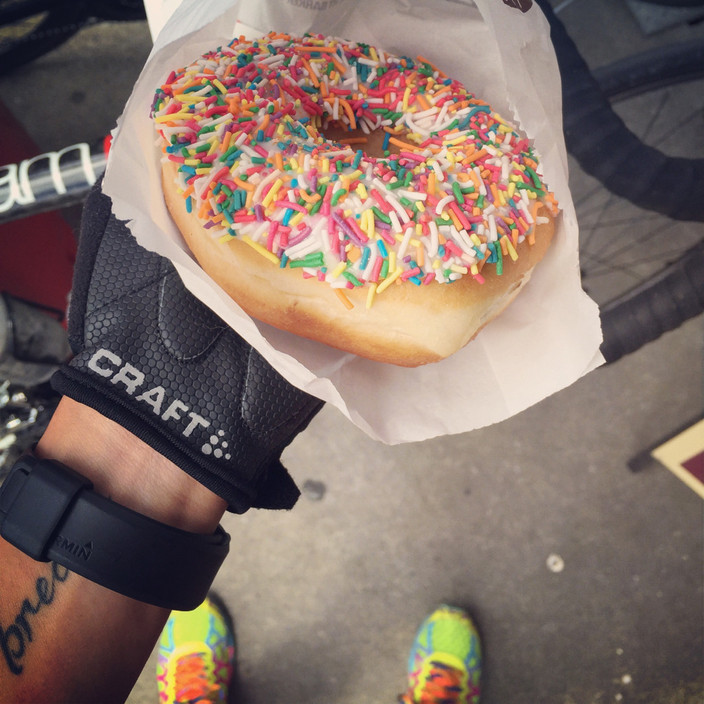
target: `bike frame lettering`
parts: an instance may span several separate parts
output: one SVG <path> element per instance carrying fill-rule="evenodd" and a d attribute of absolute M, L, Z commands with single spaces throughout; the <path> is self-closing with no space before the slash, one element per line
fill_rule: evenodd
<path fill-rule="evenodd" d="M 92 163 L 90 147 L 85 143 L 78 143 L 57 151 L 49 152 L 24 160 L 18 164 L 11 164 L 0 167 L 0 213 L 8 212 L 14 205 L 27 205 L 35 202 L 36 198 L 32 188 L 29 171 L 33 165 L 44 161 L 48 164 L 50 179 L 56 194 L 61 196 L 67 192 L 66 186 L 61 173 L 60 162 L 63 157 L 73 152 L 77 152 L 79 156 L 79 162 L 86 182 L 92 185 L 97 179 Z"/>

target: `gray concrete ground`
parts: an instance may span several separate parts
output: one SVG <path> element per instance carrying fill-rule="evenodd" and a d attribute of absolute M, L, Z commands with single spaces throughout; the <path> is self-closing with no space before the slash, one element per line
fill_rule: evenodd
<path fill-rule="evenodd" d="M 250 704 L 378 704 L 392 702 L 404 686 L 406 656 L 417 625 L 436 604 L 445 601 L 469 607 L 480 625 L 486 653 L 485 704 L 692 704 L 703 701 L 702 499 L 665 469 L 653 463 L 637 474 L 628 470 L 628 460 L 702 411 L 702 321 L 700 317 L 613 365 L 602 368 L 511 420 L 473 433 L 393 448 L 371 441 L 332 409 L 325 409 L 285 453 L 285 462 L 301 485 L 311 481 L 325 485 L 322 497 L 311 490 L 290 514 L 255 512 L 226 518 L 225 527 L 232 535 L 232 552 L 214 584 L 236 617 L 243 702 Z M 148 51 L 149 38 L 144 24 L 90 28 L 65 47 L 0 83 L 0 95 L 44 150 L 97 139 L 111 128 Z M 701 32 L 701 28 L 676 28 L 646 39 L 622 2 L 581 2 L 567 6 L 562 16 L 591 65 L 598 65 L 649 45 Z M 152 704 L 157 701 L 153 658 L 129 699 L 129 704 Z"/>

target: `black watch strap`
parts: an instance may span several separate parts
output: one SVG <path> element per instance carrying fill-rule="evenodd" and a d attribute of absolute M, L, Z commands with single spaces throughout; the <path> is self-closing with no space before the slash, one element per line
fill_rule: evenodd
<path fill-rule="evenodd" d="M 188 610 L 196 608 L 205 598 L 214 578 L 229 550 L 229 535 L 220 527 L 211 535 L 191 533 L 162 523 L 126 508 L 94 492 L 90 481 L 73 470 L 58 462 L 25 455 L 14 466 L 0 489 L 0 536 L 36 560 L 57 562 L 78 574 L 109 589 L 138 600 L 169 609 Z"/>

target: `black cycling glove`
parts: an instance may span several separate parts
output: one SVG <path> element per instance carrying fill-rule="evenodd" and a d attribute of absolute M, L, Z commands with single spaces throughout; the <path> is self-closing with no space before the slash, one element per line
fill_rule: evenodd
<path fill-rule="evenodd" d="M 249 508 L 291 508 L 300 492 L 280 461 L 281 452 L 319 411 L 323 403 L 289 384 L 246 342 L 185 288 L 170 261 L 141 247 L 126 227 L 111 214 L 111 200 L 96 187 L 86 201 L 69 315 L 69 338 L 75 358 L 52 377 L 54 389 L 114 420 L 227 501 L 230 510 L 241 514 Z"/>

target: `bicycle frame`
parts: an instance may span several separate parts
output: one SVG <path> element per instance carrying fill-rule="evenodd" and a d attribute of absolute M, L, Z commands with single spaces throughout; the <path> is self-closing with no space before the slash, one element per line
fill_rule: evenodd
<path fill-rule="evenodd" d="M 68 206 L 82 201 L 88 190 L 104 171 L 109 147 L 109 137 L 101 145 L 92 147 L 85 143 L 78 143 L 59 150 L 41 154 L 16 164 L 0 166 L 0 224 L 36 213 Z"/>

